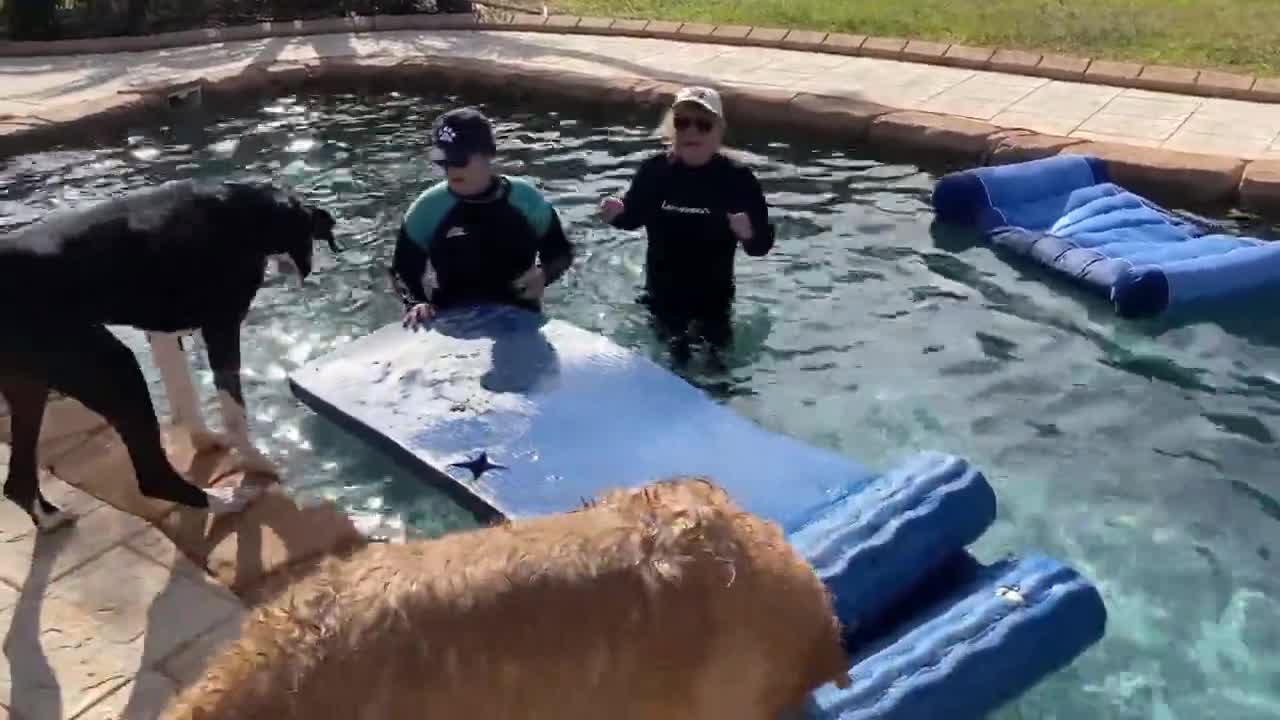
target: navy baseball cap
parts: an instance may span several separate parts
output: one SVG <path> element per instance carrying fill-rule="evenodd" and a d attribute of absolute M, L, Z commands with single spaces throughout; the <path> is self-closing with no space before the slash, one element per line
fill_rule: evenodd
<path fill-rule="evenodd" d="M 435 121 L 432 131 L 433 147 L 430 152 L 430 161 L 448 165 L 466 165 L 474 154 L 483 154 L 496 155 L 496 145 L 491 123 L 482 113 L 472 107 L 452 110 L 442 114 Z"/>

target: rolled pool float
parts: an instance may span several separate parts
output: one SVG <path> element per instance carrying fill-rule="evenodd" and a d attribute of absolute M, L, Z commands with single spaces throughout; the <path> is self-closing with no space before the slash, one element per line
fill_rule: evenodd
<path fill-rule="evenodd" d="M 850 487 L 842 497 L 810 511 L 794 524 L 788 535 L 789 542 L 807 559 L 834 595 L 837 617 L 854 633 L 878 621 L 918 584 L 989 529 L 996 516 L 996 497 L 985 477 L 962 458 L 932 451 L 919 455 L 890 472 Z"/>
<path fill-rule="evenodd" d="M 948 720 L 977 720 L 1028 690 L 1046 676 L 1063 668 L 1104 635 L 1108 615 L 1098 590 L 1074 570 L 1046 556 L 1032 555 L 984 567 L 977 566 L 972 580 L 950 595 L 922 610 L 862 656 L 856 657 L 850 669 L 852 685 L 842 690 L 828 684 L 814 693 L 808 716 L 828 720 L 917 720 L 936 717 Z"/>
<path fill-rule="evenodd" d="M 1280 244 L 1224 232 L 1221 226 L 1180 216 L 1112 182 L 1108 163 L 1095 157 L 1069 154 L 1020 163 L 970 169 L 947 174 L 936 183 L 931 199 L 938 222 L 972 228 L 988 243 L 1029 259 L 1111 302 L 1121 317 L 1152 317 L 1177 309 L 1201 308 L 1216 300 L 1237 301 L 1253 291 L 1280 290 Z"/>

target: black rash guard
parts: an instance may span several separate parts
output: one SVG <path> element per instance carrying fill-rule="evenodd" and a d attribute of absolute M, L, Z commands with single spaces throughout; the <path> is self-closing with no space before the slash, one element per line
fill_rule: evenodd
<path fill-rule="evenodd" d="M 648 238 L 645 268 L 649 305 L 693 318 L 726 314 L 734 296 L 734 257 L 739 243 L 750 256 L 764 256 L 774 247 L 775 231 L 761 186 L 750 168 L 718 153 L 705 165 L 694 168 L 680 163 L 667 151 L 643 161 L 624 197 L 625 211 L 614 219 L 611 225 L 627 231 L 645 227 Z M 729 227 L 728 215 L 740 212 L 748 214 L 753 230 L 753 238 L 741 243 Z"/>
<path fill-rule="evenodd" d="M 406 305 L 428 302 L 439 309 L 485 303 L 510 304 L 541 312 L 541 302 L 521 298 L 512 283 L 539 261 L 549 286 L 570 267 L 574 250 L 564 233 L 558 214 L 540 192 L 527 181 L 499 176 L 491 190 L 474 198 L 463 198 L 451 192 L 443 181 L 422 192 L 409 207 L 400 227 L 391 269 L 401 285 Z"/>

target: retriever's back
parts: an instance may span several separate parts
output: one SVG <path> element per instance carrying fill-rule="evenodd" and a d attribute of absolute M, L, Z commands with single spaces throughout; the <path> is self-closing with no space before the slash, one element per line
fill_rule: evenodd
<path fill-rule="evenodd" d="M 214 660 L 207 677 L 184 693 L 166 715 L 173 720 L 204 719 L 477 717 L 505 719 L 775 718 L 819 684 L 842 677 L 847 665 L 827 591 L 805 562 L 788 547 L 777 527 L 741 512 L 718 488 L 697 479 L 683 479 L 613 494 L 581 511 L 452 535 L 430 542 L 371 546 L 344 560 L 334 560 L 253 614 L 242 638 Z"/>

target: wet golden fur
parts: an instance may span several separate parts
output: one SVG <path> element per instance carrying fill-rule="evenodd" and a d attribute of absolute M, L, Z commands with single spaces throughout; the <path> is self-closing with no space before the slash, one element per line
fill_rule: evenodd
<path fill-rule="evenodd" d="M 847 662 L 828 592 L 803 559 L 790 548 L 778 527 L 741 511 L 720 488 L 703 479 L 683 478 L 610 494 L 579 511 L 500 525 L 402 545 L 370 545 L 343 559 L 332 559 L 251 615 L 239 640 L 213 659 L 205 677 L 179 696 L 164 717 L 168 720 L 396 720 L 411 718 L 519 720 L 772 720 L 802 704 L 809 691 L 831 680 L 846 685 Z"/>

